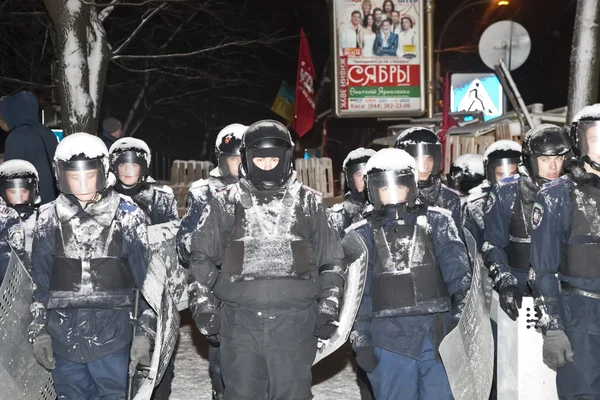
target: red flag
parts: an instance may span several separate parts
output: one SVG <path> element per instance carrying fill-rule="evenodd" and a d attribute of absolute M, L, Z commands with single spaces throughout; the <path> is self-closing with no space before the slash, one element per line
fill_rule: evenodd
<path fill-rule="evenodd" d="M 442 122 L 441 129 L 439 133 L 439 138 L 442 145 L 443 154 L 442 167 L 445 168 L 444 164 L 446 149 L 446 136 L 447 132 L 451 127 L 458 126 L 458 124 L 450 114 L 450 93 L 451 87 L 450 82 L 449 75 L 450 74 L 446 73 L 444 84 L 443 106 L 442 113 Z"/>
<path fill-rule="evenodd" d="M 296 100 L 295 117 L 293 123 L 293 127 L 297 134 L 301 137 L 312 129 L 315 117 L 314 82 L 316 80 L 315 71 L 306 36 L 302 28 L 301 30 L 299 58 L 297 78 L 296 89 Z"/>

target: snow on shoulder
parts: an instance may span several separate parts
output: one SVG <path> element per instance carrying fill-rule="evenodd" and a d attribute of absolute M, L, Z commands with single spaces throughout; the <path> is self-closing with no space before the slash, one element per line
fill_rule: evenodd
<path fill-rule="evenodd" d="M 245 132 L 249 127 L 238 123 L 234 123 L 227 126 L 220 131 L 217 136 L 216 141 L 217 144 L 220 144 L 225 136 L 232 134 L 235 138 L 241 140 Z"/>
<path fill-rule="evenodd" d="M 484 158 L 488 158 L 489 154 L 495 151 L 508 151 L 512 150 L 514 151 L 521 152 L 522 148 L 520 144 L 514 141 L 510 140 L 500 140 L 492 143 L 485 151 Z"/>
<path fill-rule="evenodd" d="M 29 162 L 24 160 L 18 159 L 14 159 L 3 162 L 0 166 L 0 177 L 11 179 L 9 178 L 17 176 L 22 176 L 28 174 L 35 174 L 36 178 L 39 180 L 38 172 L 34 166 Z"/>
<path fill-rule="evenodd" d="M 417 170 L 416 163 L 413 157 L 403 150 L 392 148 L 387 148 L 380 150 L 371 157 L 367 163 L 366 168 L 367 173 L 373 169 L 388 170 L 405 170 L 410 168 L 415 171 Z"/>
<path fill-rule="evenodd" d="M 484 170 L 483 163 L 484 158 L 483 155 L 477 154 L 463 154 L 454 161 L 455 165 L 461 168 L 465 171 L 470 171 L 474 173 L 480 174 L 484 174 Z"/>
<path fill-rule="evenodd" d="M 597 104 L 590 105 L 585 107 L 578 112 L 574 117 L 572 122 L 576 122 L 582 119 L 600 119 L 600 103 L 595 103 Z"/>
<path fill-rule="evenodd" d="M 367 157 L 371 157 L 376 153 L 374 150 L 370 149 L 366 149 L 362 147 L 360 147 L 350 152 L 344 160 L 343 163 L 343 167 L 345 167 L 346 166 L 348 162 L 359 159 Z"/>
<path fill-rule="evenodd" d="M 62 140 L 57 146 L 54 158 L 55 161 L 69 161 L 73 156 L 82 155 L 90 159 L 99 158 L 107 155 L 108 151 L 105 144 L 99 137 L 81 132 L 69 135 Z"/>

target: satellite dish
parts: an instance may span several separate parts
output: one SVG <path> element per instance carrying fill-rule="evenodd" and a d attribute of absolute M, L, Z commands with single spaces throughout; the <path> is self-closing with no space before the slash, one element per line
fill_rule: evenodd
<path fill-rule="evenodd" d="M 479 53 L 482 60 L 489 68 L 494 69 L 501 58 L 511 71 L 516 69 L 523 65 L 530 53 L 531 49 L 531 40 L 527 31 L 523 26 L 516 22 L 507 20 L 494 23 L 485 30 L 480 39 L 479 44 Z"/>

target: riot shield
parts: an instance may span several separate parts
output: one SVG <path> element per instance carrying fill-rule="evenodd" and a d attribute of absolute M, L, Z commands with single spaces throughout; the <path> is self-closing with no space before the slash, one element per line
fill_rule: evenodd
<path fill-rule="evenodd" d="M 51 374 L 36 362 L 34 357 L 32 344 L 28 340 L 28 327 L 32 319 L 30 308 L 32 302 L 33 284 L 31 277 L 14 251 L 10 258 L 8 269 L 0 288 L 0 389 L 2 393 L 1 398 L 6 399 L 41 400 L 51 400 L 56 399 Z"/>
<path fill-rule="evenodd" d="M 519 316 L 516 321 L 511 320 L 500 307 L 497 294 L 495 292 L 491 308 L 495 311 L 498 328 L 497 385 L 497 400 L 523 400 L 527 399 L 552 400 L 558 400 L 556 384 L 556 372 L 547 366 L 543 361 L 543 336 L 541 330 L 535 327 L 539 319 L 534 308 L 534 299 L 530 297 L 524 297 L 519 312 Z"/>
<path fill-rule="evenodd" d="M 474 239 L 469 231 L 465 229 L 464 234 L 472 266 L 472 280 L 464 310 L 457 327 L 446 336 L 440 345 L 439 350 L 450 384 L 453 395 L 456 400 L 476 400 L 487 399 L 490 393 L 493 375 L 494 357 L 494 345 L 488 308 L 485 297 L 487 271 L 483 276 L 485 269 Z"/>
<path fill-rule="evenodd" d="M 148 227 L 148 237 L 152 255 L 145 282 L 142 289 L 142 293 L 145 299 L 155 312 L 157 316 L 157 322 L 155 344 L 148 377 L 140 379 L 139 386 L 134 400 L 149 400 L 155 386 L 160 382 L 175 348 L 179 332 L 180 318 L 178 307 L 187 302 L 187 297 L 182 301 L 183 295 L 187 293 L 185 286 L 185 271 L 179 264 L 176 249 L 175 239 L 180 220 Z"/>
<path fill-rule="evenodd" d="M 323 341 L 319 341 L 319 346 L 313 364 L 314 365 L 335 351 L 347 341 L 349 336 L 361 302 L 367 277 L 368 257 L 368 250 L 361 237 L 357 232 L 351 230 L 343 237 L 342 244 L 344 251 L 344 261 L 347 266 L 347 274 L 344 291 L 343 302 L 340 309 L 339 324 L 337 329 L 330 339 Z"/>

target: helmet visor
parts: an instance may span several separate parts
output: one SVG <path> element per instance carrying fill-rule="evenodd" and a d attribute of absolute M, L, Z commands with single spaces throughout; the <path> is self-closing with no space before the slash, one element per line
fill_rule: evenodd
<path fill-rule="evenodd" d="M 2 183 L 2 188 L 5 199 L 7 203 L 12 205 L 27 204 L 34 204 L 35 198 L 35 181 L 31 178 L 16 178 L 12 179 L 8 179 Z"/>
<path fill-rule="evenodd" d="M 388 205 L 405 203 L 415 199 L 417 194 L 415 178 L 413 173 L 391 170 L 367 174 L 367 184 L 369 201 L 375 205 Z"/>
<path fill-rule="evenodd" d="M 56 166 L 58 183 L 59 189 L 62 193 L 76 195 L 89 195 L 103 190 L 106 186 L 106 173 L 104 169 L 104 165 L 100 159 L 92 160 L 81 160 L 62 162 L 58 162 Z"/>
<path fill-rule="evenodd" d="M 489 161 L 487 170 L 486 172 L 488 181 L 493 184 L 509 176 L 514 175 L 518 173 L 518 166 L 520 162 L 520 158 L 498 158 L 500 159 L 491 160 Z"/>
<path fill-rule="evenodd" d="M 442 148 L 440 143 L 416 143 L 414 144 L 410 144 L 406 146 L 405 151 L 415 158 L 417 164 L 417 168 L 419 172 L 419 180 L 426 180 L 430 176 L 439 174 L 441 171 L 442 157 Z"/>
<path fill-rule="evenodd" d="M 600 121 L 581 121 L 577 123 L 576 132 L 580 152 L 582 157 L 588 155 L 592 161 L 600 162 Z"/>

